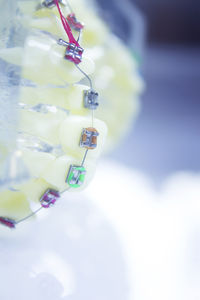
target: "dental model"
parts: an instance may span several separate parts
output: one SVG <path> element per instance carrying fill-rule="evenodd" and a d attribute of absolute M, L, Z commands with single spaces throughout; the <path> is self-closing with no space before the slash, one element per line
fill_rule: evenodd
<path fill-rule="evenodd" d="M 27 17 L 22 18 L 22 22 L 27 23 L 32 29 L 31 33 L 27 38 L 23 49 L 13 48 L 0 50 L 0 57 L 7 62 L 22 66 L 22 75 L 27 84 L 21 87 L 19 106 L 20 114 L 18 145 L 30 174 L 31 179 L 18 186 L 12 186 L 12 190 L 6 190 L 0 193 L 0 223 L 10 228 L 14 228 L 19 223 L 33 216 L 43 208 L 48 208 L 55 204 L 63 192 L 81 190 L 86 187 L 94 174 L 96 162 L 102 151 L 107 133 L 107 127 L 105 123 L 105 114 L 109 115 L 111 132 L 110 137 L 115 135 L 112 131 L 115 127 L 115 132 L 124 131 L 123 125 L 117 124 L 111 113 L 113 106 L 121 106 L 118 110 L 124 118 L 132 114 L 133 110 L 137 110 L 137 105 L 129 101 L 134 90 L 137 95 L 141 90 L 142 83 L 137 76 L 133 84 L 132 68 L 133 64 L 129 59 L 125 49 L 117 40 L 113 39 L 112 43 L 105 43 L 109 35 L 103 24 L 93 23 L 97 27 L 92 29 L 87 20 L 89 15 L 91 20 L 95 18 L 85 10 L 84 4 L 80 1 L 73 1 L 74 7 L 79 8 L 79 15 L 84 22 L 79 22 L 68 3 L 56 0 L 45 0 L 39 4 L 34 12 L 35 1 L 31 2 L 22 1 L 18 7 Z M 104 98 L 114 98 L 110 108 L 106 107 L 106 113 L 99 105 L 98 94 L 93 87 L 93 81 Z M 117 70 L 116 62 L 118 58 L 117 46 L 121 54 L 125 54 L 123 67 Z M 119 87 L 114 96 L 112 90 L 106 91 L 109 85 L 114 82 Z M 98 44 L 106 45 L 106 60 Z M 95 60 L 97 77 L 92 80 L 89 75 L 94 72 L 94 64 Z M 118 98 L 122 96 L 125 102 L 122 106 L 122 100 L 118 103 Z M 99 116 L 103 121 L 94 117 L 94 110 L 97 117 L 99 112 Z M 123 74 L 128 74 L 127 80 L 123 80 Z M 36 209 L 31 209 L 33 202 L 37 205 Z M 126 101 L 124 95 L 125 91 L 128 96 Z M 91 51 L 96 46 L 95 52 Z M 85 84 L 88 80 L 89 87 Z M 87 25 L 85 29 L 83 23 Z M 116 65 L 113 70 L 112 65 Z"/>

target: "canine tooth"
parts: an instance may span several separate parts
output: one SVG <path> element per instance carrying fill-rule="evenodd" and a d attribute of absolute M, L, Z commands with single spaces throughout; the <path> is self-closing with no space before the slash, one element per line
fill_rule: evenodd
<path fill-rule="evenodd" d="M 59 133 L 59 127 L 61 123 L 66 116 L 66 114 L 64 113 L 60 115 L 63 117 L 59 117 L 59 113 L 54 114 L 52 113 L 45 114 L 27 111 L 23 110 L 20 115 L 21 115 L 19 129 L 20 132 L 24 132 L 29 134 L 32 135 L 38 136 L 46 141 L 51 144 L 59 144 L 58 131 Z"/>
<path fill-rule="evenodd" d="M 36 105 L 36 104 L 40 103 L 57 106 L 61 107 L 67 110 L 70 110 L 71 113 L 75 113 L 84 114 L 88 113 L 88 110 L 84 109 L 83 104 L 83 91 L 88 89 L 88 87 L 83 85 L 75 84 L 77 85 L 73 85 L 66 87 L 68 88 L 49 88 L 39 87 L 35 88 L 29 87 L 22 87 L 21 89 L 21 93 L 20 98 L 22 103 L 25 103 L 31 105 Z"/>
<path fill-rule="evenodd" d="M 35 82 L 39 84 L 45 84 L 64 85 L 67 83 L 74 83 L 80 81 L 84 76 L 75 66 L 74 64 L 64 58 L 66 48 L 57 44 L 57 42 L 51 38 L 42 36 L 32 36 L 27 39 L 25 50 L 23 76 L 26 78 Z M 84 56 L 80 66 L 88 75 L 94 71 L 94 62 Z"/>
<path fill-rule="evenodd" d="M 97 139 L 97 145 L 96 149 L 94 149 L 88 152 L 88 157 L 91 158 L 89 157 L 97 158 L 101 153 L 103 149 L 104 144 L 107 133 L 107 127 L 104 122 L 97 119 L 94 119 L 94 123 L 92 127 L 91 124 L 91 117 L 85 117 L 77 116 L 73 115 L 75 116 L 70 116 L 61 124 L 59 133 L 60 141 L 64 151 L 65 151 L 72 154 L 76 157 L 81 158 L 84 154 L 86 149 L 79 146 L 82 131 L 84 128 L 93 127 L 98 131 L 99 135 Z"/>
<path fill-rule="evenodd" d="M 22 192 L 4 191 L 3 190 L 0 194 L 0 216 L 15 219 L 13 220 L 19 219 L 31 213 L 30 207 L 26 197 Z"/>
<path fill-rule="evenodd" d="M 55 158 L 54 156 L 48 153 L 32 151 L 28 150 L 23 150 L 22 152 L 23 158 L 23 162 L 24 160 L 25 164 L 29 171 L 31 177 L 35 177 L 36 178 L 40 177 L 40 175 Z"/>
<path fill-rule="evenodd" d="M 0 49 L 0 58 L 7 62 L 16 65 L 20 65 L 21 67 L 23 55 L 23 48 L 17 47 L 13 47 L 15 48 Z"/>

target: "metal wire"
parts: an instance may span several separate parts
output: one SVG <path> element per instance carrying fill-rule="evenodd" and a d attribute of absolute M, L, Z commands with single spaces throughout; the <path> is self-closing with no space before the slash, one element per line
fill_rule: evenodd
<path fill-rule="evenodd" d="M 29 215 L 23 218 L 18 221 L 15 222 L 16 225 L 22 222 L 23 222 L 28 219 L 35 215 L 44 208 L 41 206 L 41 207 Z"/>
<path fill-rule="evenodd" d="M 88 74 L 85 73 L 79 66 L 75 64 L 75 65 L 84 76 L 88 79 L 90 86 L 91 90 L 93 90 L 93 86 L 92 81 Z"/>
<path fill-rule="evenodd" d="M 87 157 L 88 151 L 89 150 L 88 148 L 85 152 L 81 165 L 81 167 L 83 167 Z"/>
<path fill-rule="evenodd" d="M 42 205 L 41 207 L 36 210 L 27 216 L 15 222 L 16 225 L 25 221 L 33 216 L 34 216 L 44 208 Z M 90 86 L 90 89 L 93 90 L 93 83 L 91 79 L 88 74 L 86 74 L 76 63 L 75 65 L 79 71 L 83 74 L 88 81 Z M 82 160 L 81 166 L 83 167 L 85 163 L 88 153 L 89 149 L 86 149 L 84 156 Z M 66 0 L 67 5 L 72 14 L 73 12 L 72 7 L 70 5 L 68 0 Z M 92 128 L 94 124 L 94 110 L 92 110 Z M 60 195 L 61 195 L 67 191 L 68 191 L 72 188 L 70 187 L 67 188 L 67 189 L 60 193 Z M 81 31 L 80 29 L 77 41 L 78 44 L 81 35 Z M 54 3 L 57 3 L 59 7 L 59 5 L 57 1 Z"/>

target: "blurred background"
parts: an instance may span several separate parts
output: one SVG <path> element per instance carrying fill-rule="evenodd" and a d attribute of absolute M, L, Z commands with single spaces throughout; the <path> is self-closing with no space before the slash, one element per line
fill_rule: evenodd
<path fill-rule="evenodd" d="M 159 184 L 167 177 L 177 171 L 200 171 L 200 154 L 200 85 L 200 2 L 185 0 L 132 0 L 128 1 L 98 0 L 102 16 L 111 24 L 111 28 L 127 43 L 130 32 L 130 27 L 127 21 L 127 7 L 129 16 L 134 21 L 138 16 L 138 10 L 140 16 L 144 21 L 146 30 L 145 45 L 140 37 L 137 38 L 136 55 L 140 58 L 142 74 L 146 83 L 146 90 L 142 98 L 141 112 L 130 133 L 112 155 L 113 158 L 149 175 L 155 183 Z M 134 10 L 130 10 L 131 6 L 135 6 Z"/>

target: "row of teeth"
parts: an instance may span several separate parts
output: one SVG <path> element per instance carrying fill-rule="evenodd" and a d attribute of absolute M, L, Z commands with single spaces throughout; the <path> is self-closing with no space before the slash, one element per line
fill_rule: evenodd
<path fill-rule="evenodd" d="M 23 160 L 30 171 L 31 180 L 26 184 L 12 187 L 16 191 L 5 191 L 1 193 L 1 215 L 6 215 L 6 218 L 0 218 L 1 223 L 11 228 L 23 220 L 23 216 L 33 214 L 28 203 L 41 201 L 42 207 L 48 207 L 55 202 L 61 193 L 67 190 L 74 191 L 77 187 L 81 190 L 88 184 L 94 173 L 97 159 L 102 151 L 107 131 L 105 123 L 93 117 L 93 110 L 97 108 L 94 91 L 81 84 L 74 84 L 83 79 L 84 73 L 89 74 L 93 72 L 94 68 L 93 62 L 84 56 L 80 65 L 83 74 L 70 61 L 63 59 L 65 50 L 57 42 L 56 37 L 67 38 L 55 8 L 51 9 L 51 15 L 48 5 L 43 5 L 36 12 L 37 18 L 32 19 L 31 26 L 36 29 L 40 29 L 27 38 L 24 48 L 13 48 L 0 50 L 0 57 L 9 63 L 22 66 L 22 77 L 37 86 L 21 86 L 20 107 L 20 123 L 19 130 L 23 136 L 37 137 L 36 139 L 43 141 L 45 145 L 51 145 L 52 149 L 60 148 L 60 153 L 40 151 L 34 151 L 29 144 L 21 148 Z M 90 92 L 93 97 L 93 107 L 90 106 Z M 13 221 L 13 217 L 18 219 L 20 221 Z M 48 0 L 43 3 L 54 2 Z"/>

